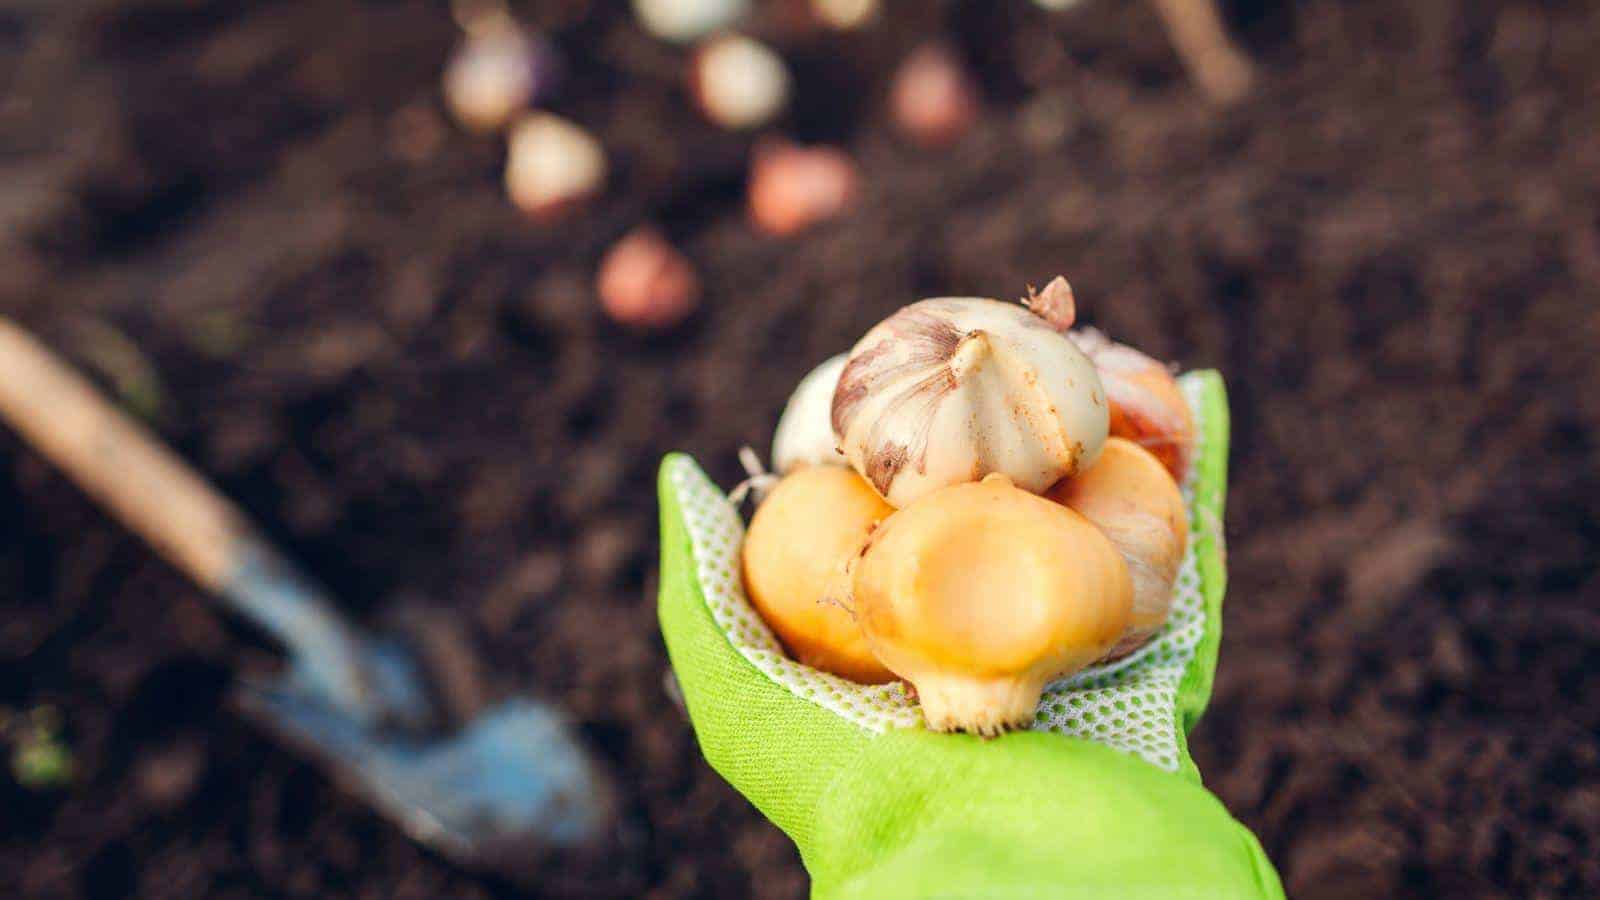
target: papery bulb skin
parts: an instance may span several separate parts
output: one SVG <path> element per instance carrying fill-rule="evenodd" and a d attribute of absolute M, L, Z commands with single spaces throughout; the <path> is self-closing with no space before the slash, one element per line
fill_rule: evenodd
<path fill-rule="evenodd" d="M 799 467 L 820 465 L 849 466 L 848 461 L 838 449 L 830 419 L 832 397 L 847 359 L 847 354 L 838 354 L 819 365 L 803 378 L 791 396 L 780 418 L 773 440 L 773 468 L 780 474 L 787 474 Z"/>
<path fill-rule="evenodd" d="M 914 685 L 928 726 L 937 731 L 961 730 L 990 735 L 1031 721 L 1045 684 L 1102 658 L 1125 631 L 1131 608 L 1132 585 L 1126 565 L 1106 537 L 1076 511 L 1015 487 L 1006 476 L 995 474 L 980 481 L 940 489 L 884 520 L 851 570 L 852 602 L 871 651 L 888 669 Z"/>
<path fill-rule="evenodd" d="M 1094 462 L 1107 435 L 1110 420 L 1106 395 L 1093 365 L 1063 333 L 1022 305 L 980 298 L 935 298 L 908 305 L 876 326 L 852 349 L 832 399 L 832 431 L 850 464 L 899 509 L 938 489 L 1001 472 L 1026 491 L 1038 493 Z"/>
<path fill-rule="evenodd" d="M 1143 645 L 1167 622 L 1174 596 L 1174 587 L 1187 545 L 1188 522 L 1182 494 L 1173 477 L 1154 455 L 1127 439 L 1111 436 L 1092 468 L 1055 486 L 1046 497 L 1073 509 L 1095 525 L 1118 551 L 1129 569 L 1133 592 L 1131 617 L 1126 631 L 1107 655 L 1108 659 L 1119 658 Z"/>
<path fill-rule="evenodd" d="M 1195 440 L 1193 415 L 1169 367 L 1133 348 L 1113 341 L 1097 330 L 1086 328 L 1071 332 L 1069 336 L 1095 365 L 1110 404 L 1110 433 L 1133 441 L 1153 453 L 1180 482 L 1185 477 L 1193 455 Z"/>
<path fill-rule="evenodd" d="M 894 677 L 871 653 L 851 608 L 848 568 L 879 523 L 894 512 L 854 471 L 841 467 L 804 468 L 782 479 L 755 511 L 742 548 L 743 579 L 751 603 L 795 659 L 828 672 L 863 683 L 883 683 Z"/>

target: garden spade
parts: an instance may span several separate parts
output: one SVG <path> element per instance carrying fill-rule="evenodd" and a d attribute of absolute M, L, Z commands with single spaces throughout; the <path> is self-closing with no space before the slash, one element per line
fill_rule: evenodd
<path fill-rule="evenodd" d="M 421 642 L 366 633 L 338 614 L 323 590 L 272 549 L 238 509 L 147 431 L 103 399 L 93 386 L 29 334 L 0 316 L 0 416 L 130 528 L 225 605 L 274 636 L 289 652 L 285 669 L 273 677 L 241 678 L 236 695 L 241 709 L 276 735 L 314 758 L 418 840 L 459 861 L 516 872 L 554 851 L 588 855 L 615 837 L 614 794 L 557 712 L 530 698 L 513 698 L 472 711 L 450 710 L 452 692 Z"/>

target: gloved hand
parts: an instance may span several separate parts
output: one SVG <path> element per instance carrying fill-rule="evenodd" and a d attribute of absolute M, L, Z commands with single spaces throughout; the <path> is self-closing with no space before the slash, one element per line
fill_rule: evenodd
<path fill-rule="evenodd" d="M 861 687 L 790 661 L 742 596 L 738 550 L 742 527 L 734 511 L 687 456 L 668 456 L 660 473 L 662 568 L 659 615 L 668 650 L 702 749 L 711 765 L 796 842 L 818 897 L 1283 897 L 1279 880 L 1256 840 L 1203 786 L 1183 740 L 1209 699 L 1216 659 L 1225 576 L 1220 525 L 1226 479 L 1227 407 L 1220 377 L 1210 372 L 1186 375 L 1182 385 L 1196 412 L 1201 444 L 1189 483 L 1193 542 L 1172 620 L 1157 640 L 1119 664 L 1083 673 L 1046 693 L 1035 728 L 990 740 L 924 731 L 912 701 L 898 686 Z"/>

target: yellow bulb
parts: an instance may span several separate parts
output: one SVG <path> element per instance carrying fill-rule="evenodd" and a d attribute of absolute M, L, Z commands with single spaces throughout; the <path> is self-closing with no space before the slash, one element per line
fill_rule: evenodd
<path fill-rule="evenodd" d="M 870 649 L 891 671 L 914 684 L 929 728 L 993 734 L 1031 719 L 1046 682 L 1099 660 L 1124 633 L 1130 612 L 1132 587 L 1126 565 L 1105 536 L 1077 512 L 1018 488 L 1004 475 L 994 474 L 981 481 L 938 489 L 884 520 L 852 572 L 853 601 Z"/>
<path fill-rule="evenodd" d="M 1082 514 L 1105 534 L 1122 556 L 1129 569 L 1133 586 L 1133 608 L 1128 630 L 1108 655 L 1114 658 L 1135 650 L 1164 625 L 1170 612 L 1174 585 L 1187 543 L 1187 515 L 1180 489 L 1158 456 L 1126 438 L 1112 437 L 1107 441 L 1098 460 L 1088 471 L 1056 484 L 1046 496 Z"/>
<path fill-rule="evenodd" d="M 847 567 L 866 543 L 874 528 L 895 511 L 857 473 L 842 466 L 803 467 L 782 479 L 756 510 L 746 536 L 742 552 L 745 587 L 753 605 L 794 658 L 811 666 L 863 683 L 883 683 L 894 677 L 872 654 L 849 607 L 850 596 Z"/>

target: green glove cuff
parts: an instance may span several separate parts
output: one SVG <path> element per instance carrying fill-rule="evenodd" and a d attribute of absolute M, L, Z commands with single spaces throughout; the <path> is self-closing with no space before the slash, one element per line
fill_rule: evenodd
<path fill-rule="evenodd" d="M 1039 727 L 1066 733 L 1022 732 L 991 741 L 922 731 L 914 705 L 896 688 L 864 689 L 788 661 L 743 599 L 737 564 L 738 520 L 687 457 L 670 456 L 662 467 L 662 629 L 698 737 L 709 762 L 797 843 L 819 896 L 1282 896 L 1277 880 L 1254 838 L 1203 789 L 1183 738 L 1206 706 L 1215 667 L 1225 575 L 1220 529 L 1226 477 L 1227 406 L 1220 378 L 1213 373 L 1193 373 L 1183 380 L 1201 425 L 1201 447 L 1191 482 L 1192 558 L 1185 564 L 1193 595 L 1154 645 L 1129 664 L 1082 674 L 1054 688 L 1041 706 Z"/>

